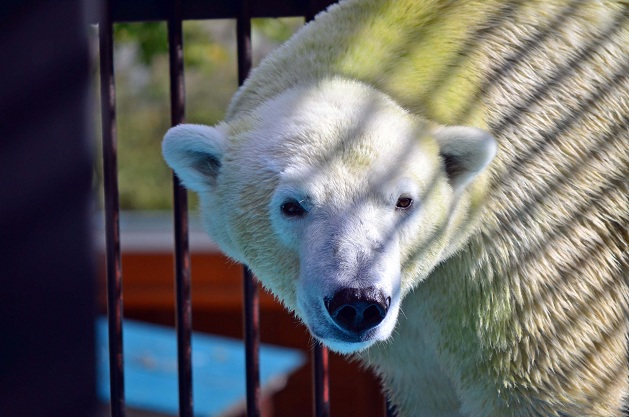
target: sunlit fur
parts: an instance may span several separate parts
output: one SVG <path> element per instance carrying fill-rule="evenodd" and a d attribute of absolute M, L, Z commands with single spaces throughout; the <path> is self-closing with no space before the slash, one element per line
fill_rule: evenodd
<path fill-rule="evenodd" d="M 426 136 L 420 152 L 409 153 L 425 160 L 441 189 L 425 199 L 439 216 L 454 207 L 468 219 L 431 236 L 429 242 L 442 248 L 422 247 L 427 269 L 413 276 L 405 265 L 413 256 L 402 256 L 402 308 L 393 335 L 356 355 L 380 375 L 401 417 L 446 417 L 619 416 L 629 393 L 627 360 L 629 247 L 629 4 L 625 1 L 509 1 L 349 0 L 329 9 L 261 63 L 233 100 L 224 123 L 201 134 L 221 164 L 219 173 L 205 184 L 192 181 L 187 184 L 200 193 L 208 229 L 228 255 L 250 265 L 262 281 L 290 308 L 297 309 L 297 295 L 301 264 L 298 251 L 284 250 L 297 239 L 276 235 L 269 208 L 287 162 L 302 159 L 307 167 L 315 166 L 306 154 L 294 154 L 258 132 L 273 132 L 283 138 L 281 123 L 291 111 L 272 104 L 331 79 L 358 80 L 375 97 L 389 97 L 399 117 L 405 111 Z M 467 185 L 458 200 L 438 165 L 438 147 L 432 124 L 469 126 L 488 130 L 498 143 L 498 153 L 490 167 Z M 174 131 L 164 151 L 170 163 L 183 177 L 196 148 L 180 158 L 173 155 L 193 141 L 182 131 Z M 307 131 L 313 151 L 340 158 L 328 135 Z M 335 177 L 327 171 L 324 192 L 356 188 L 355 175 Z M 293 96 L 289 101 L 296 110 L 300 102 Z"/>

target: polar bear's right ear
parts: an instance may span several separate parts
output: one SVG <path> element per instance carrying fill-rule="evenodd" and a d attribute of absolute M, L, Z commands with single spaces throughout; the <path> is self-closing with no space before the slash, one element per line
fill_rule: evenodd
<path fill-rule="evenodd" d="M 221 168 L 225 135 L 218 128 L 201 125 L 187 124 L 181 124 L 168 130 L 162 143 L 162 153 L 167 163 L 174 171 L 185 187 L 197 192 L 201 192 L 216 183 L 216 178 Z"/>

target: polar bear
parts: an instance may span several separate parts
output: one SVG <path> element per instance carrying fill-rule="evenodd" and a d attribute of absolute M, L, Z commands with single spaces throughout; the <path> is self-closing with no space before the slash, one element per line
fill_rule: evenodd
<path fill-rule="evenodd" d="M 305 323 L 314 337 L 338 352 L 354 355 L 377 372 L 400 417 L 619 416 L 629 394 L 627 338 L 629 321 L 629 5 L 623 1 L 532 1 L 346 0 L 328 9 L 260 64 L 233 98 L 225 120 L 216 126 L 181 125 L 168 130 L 163 143 L 164 158 L 187 187 L 198 192 L 206 230 L 228 256 L 249 266 L 267 288 Z"/>

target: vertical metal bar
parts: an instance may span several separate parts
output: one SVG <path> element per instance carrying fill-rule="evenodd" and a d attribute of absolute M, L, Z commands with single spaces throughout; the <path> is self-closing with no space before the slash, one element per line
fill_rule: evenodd
<path fill-rule="evenodd" d="M 187 207 L 187 193 L 174 173 L 173 176 L 174 232 L 175 244 L 175 277 L 178 366 L 179 410 L 181 417 L 193 417 L 192 355 L 191 339 L 192 329 L 191 284 L 191 276 L 189 242 L 189 225 Z M 173 126 L 182 123 L 185 117 L 185 97 L 183 51 L 182 19 L 181 0 L 175 0 L 172 4 L 173 8 L 168 21 L 168 30 L 170 83 L 171 122 Z"/>
<path fill-rule="evenodd" d="M 314 413 L 315 417 L 330 417 L 329 382 L 329 374 L 328 349 L 320 343 L 316 343 L 312 353 L 313 367 L 313 380 L 314 402 Z M 307 0 L 305 19 L 308 22 L 314 19 L 316 12 L 311 0 Z"/>
<path fill-rule="evenodd" d="M 125 411 L 122 319 L 123 315 L 122 274 L 120 248 L 119 219 L 119 204 L 117 170 L 117 142 L 113 53 L 113 25 L 111 17 L 111 5 L 109 1 L 104 1 L 102 16 L 99 26 L 101 101 L 102 121 L 103 170 L 105 205 L 107 298 L 109 342 L 110 381 L 111 411 L 112 417 L 125 417 Z"/>
<path fill-rule="evenodd" d="M 259 345 L 260 341 L 259 326 L 259 298 L 257 282 L 250 270 L 245 266 L 243 277 L 244 285 L 244 329 L 245 337 L 246 371 L 247 417 L 261 417 L 261 412 L 259 357 Z M 243 84 L 251 69 L 252 63 L 251 36 L 251 25 L 249 4 L 248 0 L 241 0 L 237 22 L 237 39 L 238 73 L 239 86 Z"/>
<path fill-rule="evenodd" d="M 245 338 L 246 364 L 246 381 L 247 403 L 247 417 L 261 417 L 261 412 L 260 383 L 259 364 L 259 345 L 260 341 L 259 326 L 259 299 L 257 283 L 250 270 L 245 267 L 244 272 L 244 316 Z"/>
<path fill-rule="evenodd" d="M 312 0 L 306 0 L 304 17 L 306 22 L 307 23 L 313 20 L 317 12 L 315 5 L 314 5 Z"/>
<path fill-rule="evenodd" d="M 240 4 L 239 15 L 237 19 L 237 43 L 238 65 L 238 77 L 239 85 L 242 85 L 249 74 L 252 64 L 251 30 L 250 9 L 248 0 L 240 0 Z"/>
<path fill-rule="evenodd" d="M 394 417 L 396 416 L 396 412 L 395 407 L 390 401 L 387 397 L 386 399 L 385 406 L 385 416 L 388 417 Z"/>
<path fill-rule="evenodd" d="M 328 349 L 320 343 L 316 343 L 313 350 L 314 398 L 314 413 L 315 417 L 329 417 L 330 415 L 329 384 L 328 367 Z"/>

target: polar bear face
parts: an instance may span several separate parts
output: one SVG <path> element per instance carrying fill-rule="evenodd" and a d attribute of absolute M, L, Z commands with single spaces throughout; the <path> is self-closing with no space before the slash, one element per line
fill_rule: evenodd
<path fill-rule="evenodd" d="M 407 112 L 377 90 L 358 82 L 333 79 L 296 86 L 267 101 L 252 113 L 239 115 L 216 127 L 181 125 L 170 130 L 165 137 L 163 148 L 165 158 L 186 186 L 199 193 L 204 220 L 209 233 L 229 256 L 248 265 L 264 284 L 304 321 L 314 336 L 334 350 L 345 353 L 358 351 L 389 337 L 395 326 L 401 299 L 431 271 L 459 243 L 462 229 L 471 227 L 472 205 L 468 189 L 495 154 L 495 142 L 489 134 L 474 128 L 437 126 Z"/>

